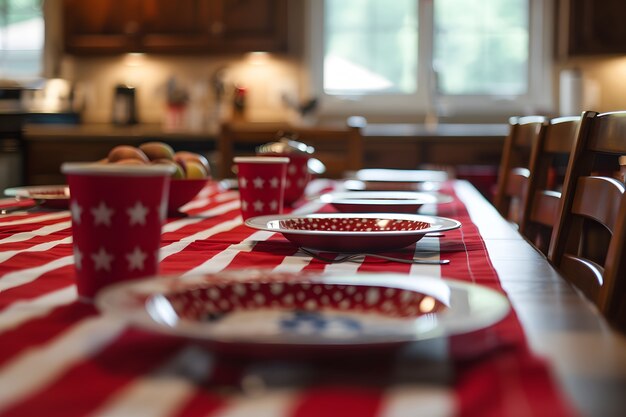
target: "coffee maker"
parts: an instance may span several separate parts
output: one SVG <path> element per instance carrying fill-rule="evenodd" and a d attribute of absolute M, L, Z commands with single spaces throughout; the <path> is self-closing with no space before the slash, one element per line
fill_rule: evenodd
<path fill-rule="evenodd" d="M 112 122 L 117 125 L 131 125 L 138 124 L 136 104 L 136 91 L 135 87 L 124 85 L 117 85 L 114 90 L 112 117 Z"/>

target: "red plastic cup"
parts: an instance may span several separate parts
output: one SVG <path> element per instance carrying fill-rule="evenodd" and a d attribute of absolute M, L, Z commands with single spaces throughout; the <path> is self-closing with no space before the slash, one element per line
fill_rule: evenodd
<path fill-rule="evenodd" d="M 252 157 L 235 157 L 234 162 L 237 166 L 239 190 L 241 202 L 241 210 L 243 219 L 262 215 L 282 213 L 284 198 L 286 174 L 289 158 L 281 157 L 250 156 Z"/>
<path fill-rule="evenodd" d="M 166 165 L 148 165 L 144 166 L 84 163 L 65 163 L 60 170 L 66 175 L 70 191 L 70 208 L 72 219 L 73 246 L 77 288 L 79 297 L 84 300 L 91 300 L 101 288 L 113 283 L 156 275 L 158 270 L 161 229 L 166 217 L 170 176 L 176 168 Z"/>

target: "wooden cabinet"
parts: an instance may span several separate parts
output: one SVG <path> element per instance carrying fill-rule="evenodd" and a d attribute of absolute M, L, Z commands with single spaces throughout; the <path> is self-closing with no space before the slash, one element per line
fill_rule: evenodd
<path fill-rule="evenodd" d="M 218 41 L 215 47 L 222 52 L 261 51 L 285 51 L 287 47 L 287 4 L 285 0 L 223 0 L 211 2 L 215 8 L 215 15 L 216 19 L 212 24 L 213 39 Z"/>
<path fill-rule="evenodd" d="M 139 25 L 139 0 L 127 0 L 120 2 L 116 2 L 108 0 L 93 0 L 86 2 L 82 0 L 65 0 L 63 4 L 64 36 L 65 50 L 70 53 L 105 52 L 113 53 L 117 52 L 132 51 L 138 47 Z"/>
<path fill-rule="evenodd" d="M 287 50 L 287 0 L 127 0 L 123 1 L 109 0 L 64 0 L 63 7 L 65 51 L 72 54 L 93 54 L 135 52 L 176 53 L 238 53 L 259 50 L 273 52 L 282 52 Z"/>
<path fill-rule="evenodd" d="M 626 0 L 561 0 L 559 13 L 563 14 L 562 18 L 566 26 L 565 34 L 566 46 L 566 55 L 571 56 L 609 54 L 621 54 L 626 53 L 626 26 L 623 21 L 626 14 Z"/>

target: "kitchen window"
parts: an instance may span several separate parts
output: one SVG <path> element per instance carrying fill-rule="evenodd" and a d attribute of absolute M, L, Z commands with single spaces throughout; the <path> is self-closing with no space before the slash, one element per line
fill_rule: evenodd
<path fill-rule="evenodd" d="M 42 70 L 42 55 L 44 44 L 44 23 L 41 0 L 0 0 L 0 78 L 17 80 L 32 79 L 41 76 Z"/>
<path fill-rule="evenodd" d="M 508 114 L 549 111 L 552 106 L 550 80 L 551 32 L 550 31 L 552 0 L 329 0 L 309 1 L 310 21 L 310 61 L 313 94 L 320 96 L 321 112 L 331 114 L 400 115 L 434 114 L 440 116 L 477 113 Z"/>

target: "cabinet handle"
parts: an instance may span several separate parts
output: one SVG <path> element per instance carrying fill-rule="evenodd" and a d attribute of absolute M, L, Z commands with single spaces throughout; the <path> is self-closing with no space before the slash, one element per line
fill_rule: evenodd
<path fill-rule="evenodd" d="M 221 35 L 224 31 L 224 26 L 223 22 L 217 21 L 215 22 L 213 22 L 210 29 L 212 34 L 215 35 Z"/>
<path fill-rule="evenodd" d="M 134 35 L 138 33 L 139 31 L 139 23 L 136 21 L 132 20 L 127 22 L 126 23 L 124 27 L 124 32 L 128 35 Z"/>

